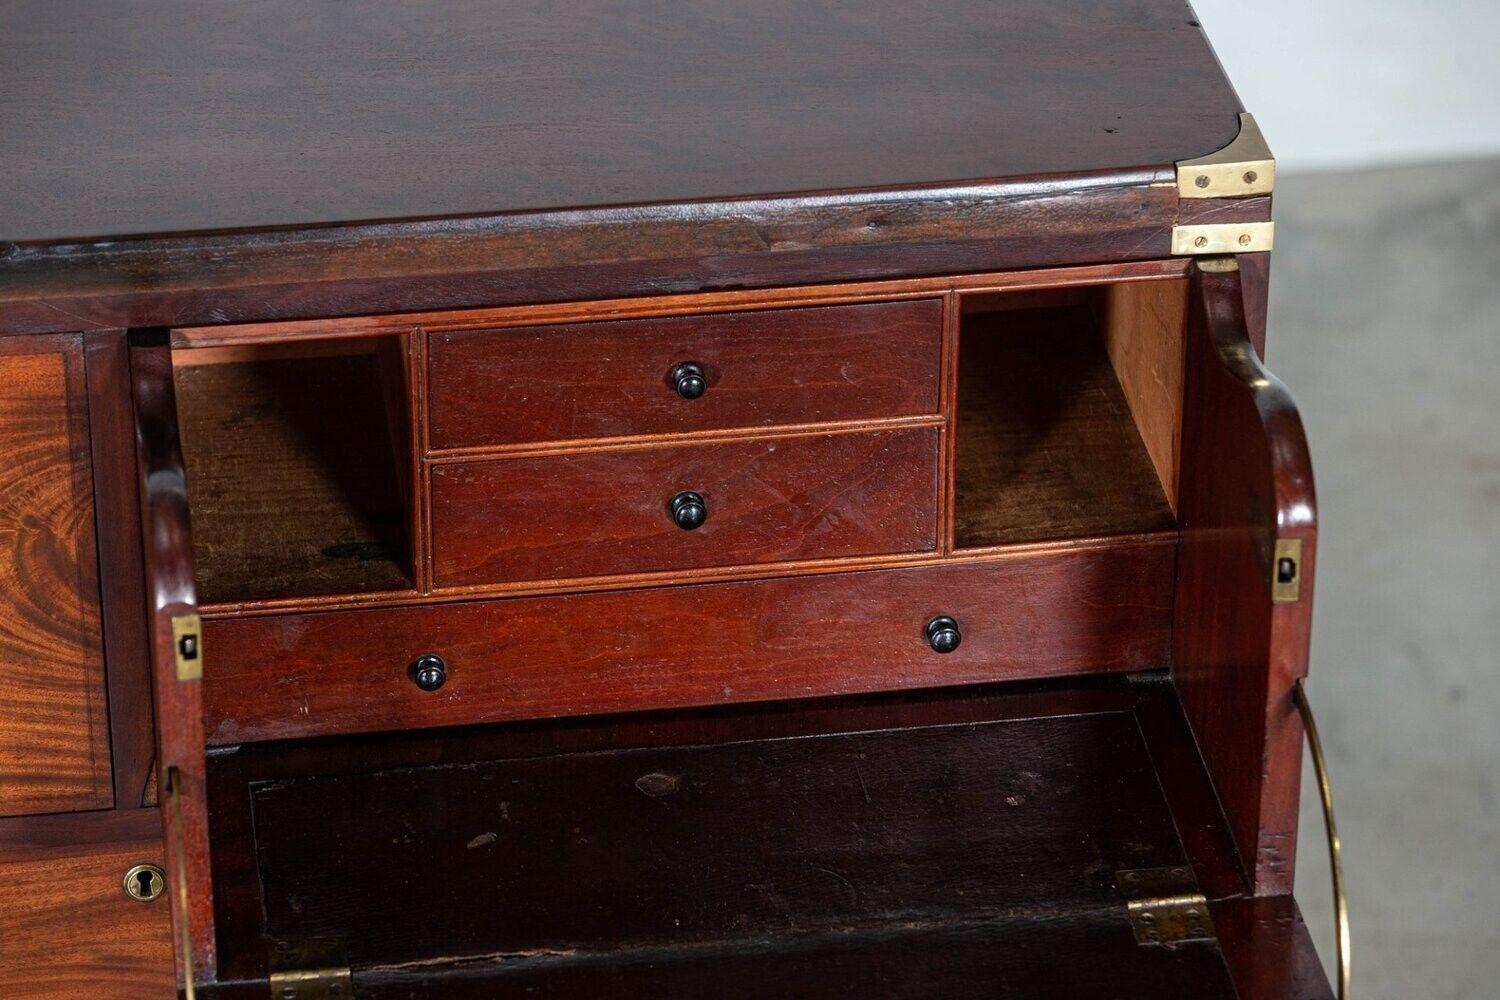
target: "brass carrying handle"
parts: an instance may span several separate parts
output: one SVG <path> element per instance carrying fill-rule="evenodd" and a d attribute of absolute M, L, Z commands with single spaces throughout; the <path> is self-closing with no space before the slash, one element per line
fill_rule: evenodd
<path fill-rule="evenodd" d="M 1297 678 L 1293 691 L 1294 701 L 1302 719 L 1310 750 L 1320 794 L 1327 835 L 1334 902 L 1337 943 L 1338 978 L 1338 1000 L 1348 1000 L 1351 964 L 1351 945 L 1347 903 L 1342 868 L 1342 847 L 1337 827 L 1326 761 L 1313 712 L 1306 695 L 1304 678 Z"/>

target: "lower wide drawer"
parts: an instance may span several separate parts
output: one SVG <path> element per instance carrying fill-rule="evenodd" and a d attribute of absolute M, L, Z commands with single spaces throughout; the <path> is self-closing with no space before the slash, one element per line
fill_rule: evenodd
<path fill-rule="evenodd" d="M 210 620 L 204 626 L 212 669 L 205 672 L 203 700 L 207 739 L 215 744 L 656 708 L 678 707 L 1158 668 L 1169 663 L 1175 540 L 1159 538 L 909 568 L 476 602 Z M 936 653 L 924 633 L 928 622 L 940 614 L 956 618 L 963 640 L 951 653 Z M 423 690 L 413 680 L 410 665 L 425 653 L 442 658 L 445 677 L 438 690 Z"/>
<path fill-rule="evenodd" d="M 939 431 L 935 427 L 442 464 L 432 470 L 434 577 L 438 586 L 461 586 L 934 550 L 937 540 Z M 707 510 L 701 525 L 685 529 L 675 520 L 674 499 L 691 495 Z"/>

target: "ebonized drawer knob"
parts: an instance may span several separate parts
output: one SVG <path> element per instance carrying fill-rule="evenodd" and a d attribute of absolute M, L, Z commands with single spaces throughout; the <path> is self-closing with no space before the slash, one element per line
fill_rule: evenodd
<path fill-rule="evenodd" d="M 685 362 L 673 367 L 671 374 L 672 382 L 679 396 L 688 400 L 696 399 L 703 395 L 707 388 L 704 371 L 699 364 L 692 362 Z"/>
<path fill-rule="evenodd" d="M 671 511 L 675 523 L 684 530 L 692 530 L 701 526 L 706 520 L 708 513 L 704 498 L 696 492 L 685 491 L 676 495 L 671 502 Z"/>
<path fill-rule="evenodd" d="M 442 658 L 433 654 L 424 654 L 413 661 L 409 667 L 409 674 L 413 682 L 422 690 L 430 692 L 436 691 L 443 686 L 446 680 L 446 666 Z"/>
<path fill-rule="evenodd" d="M 926 626 L 926 634 L 931 648 L 936 652 L 945 654 L 954 651 L 961 643 L 962 637 L 958 624 L 951 616 L 939 616 L 932 619 Z"/>

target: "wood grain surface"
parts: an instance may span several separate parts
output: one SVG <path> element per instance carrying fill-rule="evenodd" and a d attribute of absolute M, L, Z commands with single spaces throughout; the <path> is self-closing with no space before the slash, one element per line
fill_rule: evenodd
<path fill-rule="evenodd" d="M 0 546 L 7 556 L 0 566 L 0 815 L 108 808 L 114 803 L 101 629 L 92 478 L 81 338 L 75 336 L 0 340 L 0 451 Z"/>
<path fill-rule="evenodd" d="M 168 1000 L 177 996 L 167 897 L 144 903 L 127 897 L 122 880 L 129 868 L 142 863 L 163 864 L 160 817 L 155 809 L 128 809 L 74 816 L 50 816 L 0 830 L 0 883 L 6 887 L 7 901 L 0 911 L 0 992 L 9 1000 Z"/>
<path fill-rule="evenodd" d="M 1014 0 L 1003 18 L 968 0 L 938 0 L 919 9 L 889 0 L 852 7 L 773 0 L 750 8 L 725 0 L 684 8 L 667 0 L 618 5 L 588 0 L 560 8 L 512 1 L 453 5 L 440 20 L 397 0 L 348 7 L 279 0 L 248 5 L 218 0 L 189 7 L 165 0 L 129 5 L 33 2 L 7 3 L 0 14 L 0 133 L 8 137 L 0 171 L 10 181 L 0 196 L 0 241 L 26 242 L 498 213 L 918 184 L 1165 164 L 1214 151 L 1235 137 L 1239 104 L 1186 2 L 1155 0 L 1115 9 L 1075 0 Z"/>
<path fill-rule="evenodd" d="M 555 579 L 935 550 L 937 544 L 939 432 L 938 428 L 794 436 L 734 443 L 710 443 L 442 464 L 431 469 L 434 582 L 438 587 Z M 689 490 L 699 493 L 709 513 L 701 527 L 685 531 L 674 522 L 670 505 L 674 495 Z"/>
<path fill-rule="evenodd" d="M 429 334 L 430 448 L 439 449 L 755 427 L 936 414 L 941 315 L 939 300 L 930 300 L 514 328 L 502 331 L 463 331 Z M 669 379 L 670 371 L 683 362 L 699 364 L 708 386 L 698 399 L 682 399 Z"/>
<path fill-rule="evenodd" d="M 1189 286 L 1187 280 L 1114 284 L 1107 287 L 1101 311 L 1106 345 L 1112 366 L 1170 507 L 1176 511 L 1183 413 L 1186 315 Z"/>

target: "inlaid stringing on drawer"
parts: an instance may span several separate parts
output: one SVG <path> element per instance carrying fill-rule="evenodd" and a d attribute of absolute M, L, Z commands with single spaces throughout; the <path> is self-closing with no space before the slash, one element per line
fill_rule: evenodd
<path fill-rule="evenodd" d="M 432 467 L 434 578 L 438 586 L 462 586 L 934 550 L 937 544 L 939 429 L 919 428 L 870 431 L 444 463 Z M 696 494 L 707 510 L 700 526 L 685 528 L 674 518 L 673 499 L 684 493 Z"/>

